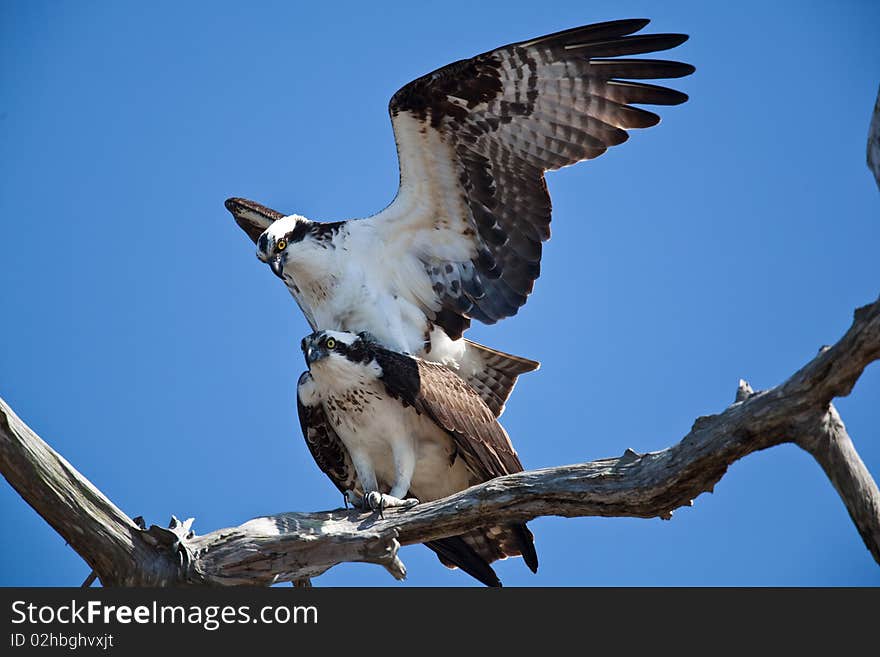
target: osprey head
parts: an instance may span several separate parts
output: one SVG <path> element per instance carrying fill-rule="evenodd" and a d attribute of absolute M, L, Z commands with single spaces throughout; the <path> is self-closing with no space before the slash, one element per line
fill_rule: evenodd
<path fill-rule="evenodd" d="M 356 334 L 347 332 L 328 330 L 321 330 L 313 333 L 302 339 L 301 346 L 307 365 L 310 369 L 315 363 L 328 359 L 338 361 L 345 360 L 362 364 L 367 363 L 373 359 L 372 349 L 377 343 L 371 334 L 364 332 Z"/>
<path fill-rule="evenodd" d="M 291 246 L 302 242 L 308 235 L 313 224 L 310 220 L 298 215 L 289 215 L 275 221 L 259 236 L 257 243 L 257 257 L 263 262 L 269 264 L 273 272 L 280 278 L 284 279 L 284 267 L 289 257 L 289 250 Z"/>

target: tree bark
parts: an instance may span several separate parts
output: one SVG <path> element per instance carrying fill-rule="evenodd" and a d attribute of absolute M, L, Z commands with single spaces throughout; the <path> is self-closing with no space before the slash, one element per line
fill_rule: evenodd
<path fill-rule="evenodd" d="M 169 555 L 147 539 L 147 534 L 62 457 L 44 442 L 0 398 L 0 469 L 7 480 L 32 507 L 43 517 L 98 574 L 105 585 L 159 585 L 176 579 L 178 570 Z"/>
<path fill-rule="evenodd" d="M 92 567 L 105 585 L 235 585 L 307 580 L 344 561 L 365 561 L 383 565 L 396 579 L 405 577 L 405 568 L 396 554 L 400 544 L 420 543 L 465 532 L 488 522 L 525 521 L 541 516 L 615 516 L 671 518 L 674 510 L 713 488 L 732 463 L 750 453 L 789 441 L 798 444 L 815 458 L 834 485 L 872 556 L 880 563 L 880 491 L 858 455 L 831 400 L 849 394 L 865 367 L 880 357 L 880 300 L 857 310 L 851 327 L 837 343 L 824 349 L 783 384 L 757 393 L 741 380 L 733 404 L 717 415 L 698 417 L 689 433 L 678 443 L 660 452 L 639 454 L 629 449 L 620 457 L 513 474 L 481 484 L 441 500 L 420 504 L 406 511 L 387 509 L 384 516 L 344 509 L 317 513 L 288 513 L 254 519 L 238 527 L 223 529 L 199 536 L 191 530 L 192 519 L 183 523 L 172 517 L 171 527 L 142 529 L 37 436 L 0 399 L 0 471 L 29 504 L 49 522 Z"/>

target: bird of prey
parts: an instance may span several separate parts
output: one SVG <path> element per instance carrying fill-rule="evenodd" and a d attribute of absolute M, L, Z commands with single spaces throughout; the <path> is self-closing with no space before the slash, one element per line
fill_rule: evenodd
<path fill-rule="evenodd" d="M 467 381 L 498 417 L 518 375 L 537 368 L 538 363 L 490 349 L 461 337 L 473 319 L 489 324 L 512 315 L 525 303 L 540 272 L 542 245 L 550 236 L 551 203 L 543 173 L 598 156 L 628 138 L 627 130 L 657 125 L 659 116 L 635 105 L 677 105 L 688 99 L 684 93 L 639 80 L 683 77 L 695 71 L 691 65 L 672 61 L 628 57 L 676 47 L 688 38 L 680 34 L 635 34 L 649 23 L 648 19 L 630 19 L 588 25 L 509 45 L 448 65 L 408 83 L 393 95 L 389 107 L 400 165 L 400 186 L 394 201 L 380 213 L 363 219 L 319 223 L 298 215 L 287 216 L 252 201 L 232 197 L 225 202 L 238 224 L 257 245 L 257 255 L 283 280 L 314 330 L 370 331 L 387 348 L 445 364 Z"/>
<path fill-rule="evenodd" d="M 407 506 L 444 497 L 487 480 L 523 469 L 507 434 L 480 396 L 448 367 L 384 348 L 370 334 L 318 330 L 301 341 L 308 369 L 299 379 L 297 390 L 299 415 L 304 438 L 317 464 L 344 495 L 358 507 L 381 510 L 389 506 Z M 532 535 L 524 523 L 491 523 L 465 534 L 426 543 L 446 566 L 460 568 L 488 586 L 501 586 L 491 562 L 519 554 L 534 573 L 539 565 Z"/>

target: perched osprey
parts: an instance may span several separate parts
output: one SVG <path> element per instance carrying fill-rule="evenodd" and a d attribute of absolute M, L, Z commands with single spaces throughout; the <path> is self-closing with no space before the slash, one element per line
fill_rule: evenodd
<path fill-rule="evenodd" d="M 319 223 L 297 215 L 288 216 L 239 197 L 226 200 L 226 206 L 257 247 L 257 254 L 286 284 L 313 329 L 368 331 L 389 348 L 449 365 L 481 395 L 494 414 L 499 415 L 518 375 L 538 367 L 538 363 L 493 350 L 461 338 L 473 318 L 489 324 L 515 314 L 526 301 L 540 272 L 542 242 L 550 237 L 551 204 L 543 172 L 602 155 L 608 147 L 628 140 L 627 129 L 654 126 L 660 117 L 633 104 L 676 105 L 688 99 L 682 92 L 633 80 L 682 77 L 695 71 L 691 65 L 670 61 L 624 57 L 674 48 L 688 38 L 679 34 L 635 34 L 650 21 L 633 19 L 593 24 L 509 45 L 448 65 L 411 82 L 394 94 L 389 106 L 400 164 L 400 185 L 396 198 L 385 210 L 366 219 Z"/>
<path fill-rule="evenodd" d="M 389 506 L 407 506 L 444 497 L 487 480 L 523 469 L 507 434 L 477 393 L 445 366 L 386 349 L 366 333 L 319 331 L 303 339 L 302 347 L 309 370 L 301 376 L 297 387 L 299 416 L 304 437 L 316 462 L 345 496 L 357 506 L 380 510 Z M 458 536 L 426 543 L 447 566 L 460 568 L 488 586 L 501 586 L 490 564 L 495 560 L 521 554 L 533 573 L 539 566 L 531 533 L 524 523 L 492 524 Z"/>

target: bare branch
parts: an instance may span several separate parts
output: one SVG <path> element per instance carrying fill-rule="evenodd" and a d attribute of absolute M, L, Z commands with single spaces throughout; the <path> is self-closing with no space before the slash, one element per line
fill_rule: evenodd
<path fill-rule="evenodd" d="M 137 538 L 139 527 L 64 459 L 47 445 L 0 399 L 0 470 L 13 487 L 89 564 L 105 584 L 123 585 L 133 583 L 129 577 L 135 571 L 145 580 L 162 576 L 161 571 L 171 566 L 156 559 L 144 559 L 149 553 Z"/>
<path fill-rule="evenodd" d="M 796 442 L 815 457 L 838 491 L 869 550 L 880 563 L 880 492 L 855 450 L 831 399 L 849 394 L 865 367 L 880 357 L 880 300 L 857 310 L 851 327 L 835 345 L 826 348 L 780 386 L 757 392 L 740 380 L 734 403 L 720 414 L 697 418 L 690 432 L 677 444 L 660 452 L 639 454 L 629 449 L 620 457 L 520 473 L 496 479 L 444 499 L 419 505 L 407 511 L 387 510 L 384 517 L 343 510 L 318 513 L 289 513 L 254 519 L 240 526 L 195 536 L 188 522 L 173 520 L 169 528 L 140 529 L 19 420 L 0 399 L 0 468 L 13 486 L 93 566 L 105 584 L 261 584 L 307 580 L 346 560 L 379 563 L 398 579 L 406 575 L 397 553 L 398 547 L 458 534 L 490 522 L 523 521 L 540 516 L 615 516 L 671 518 L 675 508 L 691 505 L 696 496 L 711 490 L 732 463 L 750 453 L 785 442 Z"/>
<path fill-rule="evenodd" d="M 153 526 L 145 530 L 119 509 L 90 482 L 21 421 L 4 400 L 0 397 L 0 471 L 17 492 L 40 514 L 91 567 L 104 585 L 125 586 L 163 586 L 203 583 L 185 545 L 193 536 L 190 527 L 192 519 L 182 523 L 173 517 L 169 529 Z M 394 530 L 338 537 L 331 548 L 319 545 L 306 534 L 298 535 L 285 549 L 287 553 L 269 561 L 281 570 L 288 561 L 294 564 L 297 579 L 317 574 L 342 561 L 367 561 L 383 565 L 397 578 L 405 577 L 405 568 L 397 557 L 398 544 Z M 230 568 L 226 581 L 230 583 L 248 583 L 248 578 L 236 578 L 236 568 Z M 239 565 L 240 572 L 259 571 L 260 566 Z M 255 575 L 251 582 L 270 583 L 273 576 L 259 577 Z M 261 527 L 260 521 L 253 521 L 242 528 Z M 94 579 L 91 574 L 84 583 L 90 585 Z M 267 561 L 264 552 L 260 560 Z"/>
<path fill-rule="evenodd" d="M 813 455 L 831 481 L 846 506 L 851 518 L 875 560 L 880 564 L 880 493 L 871 476 L 857 452 L 836 409 L 832 405 L 826 414 L 810 425 L 806 425 L 798 433 L 798 444 Z"/>

